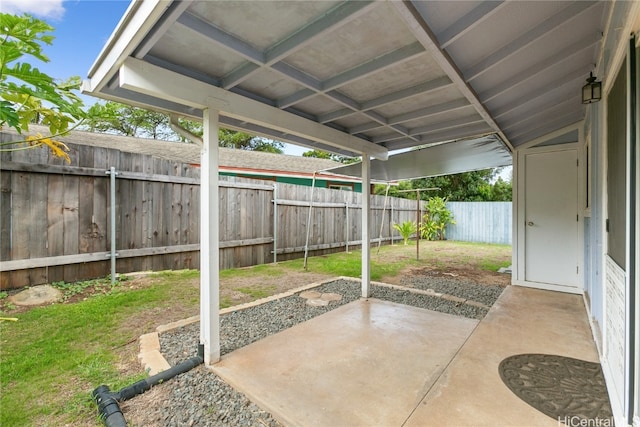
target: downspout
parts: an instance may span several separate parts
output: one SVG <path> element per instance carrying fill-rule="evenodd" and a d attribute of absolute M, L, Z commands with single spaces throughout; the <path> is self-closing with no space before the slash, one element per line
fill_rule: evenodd
<path fill-rule="evenodd" d="M 635 382 L 636 374 L 636 367 L 635 360 L 639 355 L 635 354 L 636 348 L 636 318 L 638 314 L 634 306 L 636 302 L 637 282 L 637 274 L 635 261 L 637 256 L 636 249 L 636 220 L 637 214 L 635 201 L 639 184 L 635 181 L 637 170 L 636 157 L 637 125 L 636 120 L 638 107 L 637 102 L 638 90 L 637 83 L 638 79 L 637 74 L 636 39 L 633 35 L 629 41 L 628 65 L 629 107 L 629 112 L 628 116 L 630 137 L 628 159 L 629 169 L 628 173 L 630 177 L 628 193 L 629 206 L 628 217 L 628 243 L 629 252 L 627 264 L 628 268 L 629 292 L 627 308 L 629 318 L 628 322 L 629 334 L 628 344 L 629 348 L 628 367 L 628 386 L 629 394 L 627 403 L 628 407 L 628 417 L 627 421 L 631 426 L 634 422 L 634 414 L 637 399 Z"/>
<path fill-rule="evenodd" d="M 149 390 L 154 386 L 163 383 L 204 363 L 204 345 L 200 344 L 198 347 L 198 355 L 180 363 L 162 372 L 123 388 L 117 392 L 110 391 L 108 386 L 102 385 L 96 388 L 91 394 L 92 398 L 97 403 L 99 417 L 107 427 L 127 427 L 127 423 L 121 410 L 119 403 L 130 399 Z"/>

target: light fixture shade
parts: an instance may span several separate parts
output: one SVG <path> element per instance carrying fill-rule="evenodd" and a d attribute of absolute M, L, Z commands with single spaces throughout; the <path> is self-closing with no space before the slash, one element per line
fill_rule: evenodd
<path fill-rule="evenodd" d="M 587 84 L 582 87 L 582 104 L 588 104 L 600 101 L 602 96 L 601 82 L 595 82 L 596 78 L 592 75 L 594 74 L 590 72 L 590 76 L 587 80 Z"/>

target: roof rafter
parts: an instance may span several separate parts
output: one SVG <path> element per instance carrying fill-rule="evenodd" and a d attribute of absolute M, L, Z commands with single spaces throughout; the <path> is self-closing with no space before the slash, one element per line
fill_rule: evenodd
<path fill-rule="evenodd" d="M 525 126 L 529 123 L 537 125 L 540 121 L 546 121 L 557 116 L 565 110 L 567 106 L 577 105 L 581 102 L 581 97 L 579 93 L 575 93 L 574 97 L 564 97 L 562 101 L 557 103 L 551 108 L 538 110 L 535 114 L 524 116 L 520 116 L 520 118 L 509 122 L 509 125 L 504 127 L 504 131 L 508 132 L 513 129 L 519 128 Z"/>
<path fill-rule="evenodd" d="M 548 90 L 542 92 L 539 90 L 531 90 L 523 94 L 517 99 L 509 104 L 503 105 L 494 109 L 495 117 L 499 118 L 506 114 L 522 108 L 538 99 L 543 98 L 548 95 L 549 92 L 556 92 L 565 85 L 570 84 L 575 84 L 576 80 L 584 77 L 584 67 L 579 67 L 561 77 L 561 78 L 547 83 Z"/>
<path fill-rule="evenodd" d="M 487 19 L 501 7 L 506 3 L 503 1 L 485 1 L 472 10 L 464 16 L 459 19 L 437 36 L 441 46 L 443 49 L 450 45 L 469 31 Z"/>
<path fill-rule="evenodd" d="M 391 2 L 397 13 L 406 24 L 408 28 L 423 45 L 460 91 L 465 98 L 469 101 L 491 129 L 498 134 L 509 150 L 513 152 L 513 146 L 501 130 L 489 112 L 481 102 L 472 88 L 468 85 L 459 69 L 447 53 L 440 49 L 434 34 L 411 2 L 406 1 L 402 2 Z"/>
<path fill-rule="evenodd" d="M 350 22 L 367 12 L 371 9 L 375 2 L 367 0 L 351 2 L 342 3 L 333 9 L 327 12 L 318 19 L 297 30 L 290 35 L 264 51 L 264 59 L 260 65 L 250 62 L 241 66 L 223 78 L 224 88 L 228 89 L 241 83 L 252 75 L 264 66 L 270 66 L 280 61 L 286 57 L 307 46 L 317 38 Z"/>
<path fill-rule="evenodd" d="M 552 130 L 568 126 L 578 122 L 582 119 L 583 114 L 579 111 L 570 112 L 560 117 L 555 118 L 546 122 L 535 128 L 530 128 L 523 132 L 519 133 L 514 136 L 514 139 L 519 145 L 528 142 L 548 133 Z"/>
<path fill-rule="evenodd" d="M 271 69 L 278 72 L 304 86 L 303 90 L 288 97 L 290 102 L 275 101 L 280 109 L 289 108 L 296 103 L 318 94 L 322 94 L 355 112 L 361 112 L 380 124 L 410 137 L 407 130 L 400 126 L 388 126 L 386 118 L 376 113 L 364 110 L 359 103 L 334 89 L 339 86 L 366 76 L 372 73 L 381 71 L 390 66 L 410 59 L 417 55 L 424 53 L 424 49 L 419 42 L 403 47 L 345 72 L 328 82 L 322 82 L 310 75 L 278 59 L 287 55 L 284 48 L 275 49 L 271 63 L 266 60 L 268 52 L 262 52 L 234 36 L 186 11 L 178 18 L 176 22 L 208 38 L 224 48 L 232 51 L 250 62 L 231 72 L 237 77 L 225 76 L 222 81 L 222 87 L 226 89 L 233 87 L 239 74 L 247 78 L 254 72 L 269 65 Z M 366 2 L 357 6 L 341 6 L 335 14 L 329 14 L 317 21 L 308 33 L 302 30 L 289 37 L 284 45 L 290 47 L 287 52 L 291 52 L 306 41 L 310 41 L 315 36 L 326 33 L 321 31 L 323 19 L 329 19 L 332 24 L 344 23 L 344 18 L 338 19 L 347 9 L 349 17 L 353 17 L 356 12 L 366 10 L 372 3 Z M 297 39 L 298 44 L 292 42 Z M 413 94 L 404 94 L 408 96 Z"/>
<path fill-rule="evenodd" d="M 465 98 L 452 101 L 420 109 L 388 118 L 388 124 L 397 124 L 417 119 L 424 118 L 434 115 L 457 110 L 462 108 L 471 106 Z M 372 123 L 365 123 L 365 124 L 353 127 L 349 129 L 350 133 L 355 134 L 382 127 Z"/>
<path fill-rule="evenodd" d="M 481 123 L 485 122 L 476 113 L 472 116 L 456 119 L 418 127 L 409 129 L 408 136 L 421 138 L 424 135 L 447 129 L 456 128 L 460 126 L 466 126 L 472 124 Z M 377 143 L 382 143 L 401 138 L 401 136 L 396 134 L 390 134 L 372 138 L 372 142 Z"/>
<path fill-rule="evenodd" d="M 449 141 L 460 138 L 472 138 L 496 133 L 485 123 L 473 124 L 435 132 L 427 135 L 422 136 L 421 143 L 426 145 L 432 143 L 439 143 L 443 141 Z M 415 147 L 415 142 L 408 138 L 392 141 L 386 143 L 382 143 L 381 145 L 386 147 L 390 150 L 397 150 L 406 148 Z"/>
<path fill-rule="evenodd" d="M 133 54 L 134 57 L 141 59 L 145 57 L 152 48 L 158 41 L 186 10 L 190 6 L 189 2 L 175 2 L 170 5 L 167 13 L 165 13 L 159 21 L 159 25 L 153 27 L 153 28 L 145 37 L 141 44 L 136 49 Z"/>
<path fill-rule="evenodd" d="M 592 33 L 590 37 L 579 41 L 571 45 L 559 52 L 537 63 L 530 67 L 524 72 L 518 73 L 508 80 L 502 81 L 499 85 L 479 94 L 480 98 L 484 103 L 515 87 L 536 78 L 542 73 L 550 68 L 568 61 L 574 61 L 573 57 L 581 53 L 585 50 L 590 48 L 601 40 L 601 36 L 597 33 Z M 588 66 L 589 62 L 586 64 L 581 64 Z"/>
<path fill-rule="evenodd" d="M 345 71 L 331 78 L 321 82 L 319 91 L 325 93 L 368 76 L 375 73 L 380 72 L 391 66 L 411 59 L 416 56 L 424 53 L 424 49 L 418 42 L 398 49 Z M 278 104 L 284 107 L 290 106 L 293 102 L 297 103 L 315 95 L 315 93 L 309 94 L 304 89 L 278 101 Z"/>
<path fill-rule="evenodd" d="M 511 56 L 521 51 L 534 42 L 573 18 L 595 6 L 597 2 L 578 1 L 573 3 L 558 13 L 550 17 L 541 24 L 508 43 L 467 69 L 466 78 L 468 82 L 487 72 Z"/>

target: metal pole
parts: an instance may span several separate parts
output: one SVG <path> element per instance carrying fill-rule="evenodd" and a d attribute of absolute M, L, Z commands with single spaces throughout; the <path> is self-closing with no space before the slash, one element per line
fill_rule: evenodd
<path fill-rule="evenodd" d="M 277 184 L 274 184 L 273 189 L 273 203 L 274 207 L 273 230 L 274 239 L 273 246 L 273 263 L 277 263 L 277 247 L 278 225 L 278 215 L 277 192 Z"/>
<path fill-rule="evenodd" d="M 346 251 L 348 254 L 349 250 L 349 235 L 350 230 L 349 213 L 349 205 L 347 201 L 345 205 L 346 213 L 346 224 L 345 228 L 346 244 Z"/>
<path fill-rule="evenodd" d="M 421 221 L 420 214 L 420 190 L 418 189 L 416 190 L 417 202 L 417 208 L 416 212 L 417 216 L 417 220 L 416 225 L 417 223 L 416 240 L 416 260 L 419 260 L 419 252 L 420 230 L 420 219 Z"/>
<path fill-rule="evenodd" d="M 381 245 L 383 228 L 384 224 L 384 218 L 386 210 L 386 207 L 388 199 L 388 195 L 390 187 L 390 183 L 388 183 L 386 189 L 385 196 L 381 218 L 381 223 L 380 228 L 378 245 L 376 254 L 379 254 L 380 247 Z"/>
<path fill-rule="evenodd" d="M 308 250 L 310 230 L 311 217 L 313 205 L 313 201 L 315 186 L 316 176 L 316 172 L 314 172 L 312 182 L 311 198 L 310 202 L 308 218 L 306 234 L 305 250 L 304 255 L 304 260 L 303 267 L 306 271 L 307 268 Z"/>
<path fill-rule="evenodd" d="M 116 182 L 116 175 L 118 174 L 113 166 L 106 173 L 110 175 L 110 224 L 111 222 L 110 239 L 111 242 L 110 247 L 111 273 L 111 285 L 115 285 L 116 271 L 116 259 L 117 255 L 116 250 L 116 188 L 115 190 Z"/>
<path fill-rule="evenodd" d="M 389 228 L 390 232 L 391 244 L 392 246 L 394 243 L 394 231 L 393 224 L 394 210 L 393 199 L 390 204 L 390 217 Z"/>

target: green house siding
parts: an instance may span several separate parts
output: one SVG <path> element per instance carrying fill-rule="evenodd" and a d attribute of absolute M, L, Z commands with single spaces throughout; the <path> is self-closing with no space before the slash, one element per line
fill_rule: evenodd
<path fill-rule="evenodd" d="M 343 185 L 353 187 L 353 191 L 358 192 L 362 192 L 362 183 L 322 179 L 316 179 L 315 186 L 319 188 L 327 188 L 331 185 Z M 284 183 L 305 186 L 312 186 L 312 178 L 291 177 L 284 176 L 276 176 L 274 181 Z M 274 176 L 270 175 L 255 175 L 249 176 L 245 174 L 240 174 L 232 172 L 219 172 L 219 175 L 224 176 L 231 176 L 236 177 L 238 176 L 249 177 L 257 179 L 263 179 L 273 181 Z"/>

